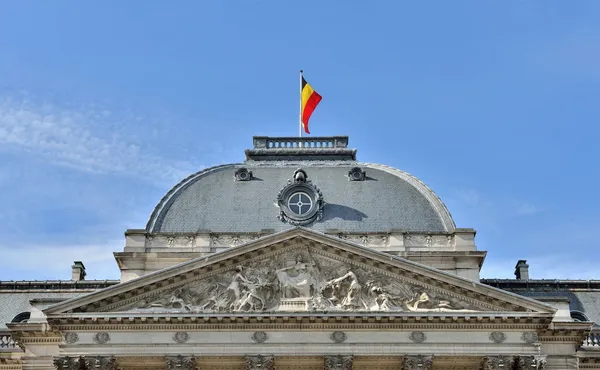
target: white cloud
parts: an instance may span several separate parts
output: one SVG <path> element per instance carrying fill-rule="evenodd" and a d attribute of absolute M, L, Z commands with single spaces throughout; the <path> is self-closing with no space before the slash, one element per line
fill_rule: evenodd
<path fill-rule="evenodd" d="M 29 153 L 42 157 L 49 163 L 88 172 L 105 173 L 132 176 L 154 181 L 172 183 L 199 169 L 200 166 L 184 161 L 178 161 L 158 155 L 155 150 L 148 147 L 148 140 L 144 140 L 144 136 L 152 136 L 149 128 L 147 134 L 143 131 L 141 140 L 131 133 L 144 126 L 137 117 L 127 112 L 116 114 L 105 109 L 91 106 L 68 107 L 36 102 L 27 98 L 0 97 L 0 149 Z"/>

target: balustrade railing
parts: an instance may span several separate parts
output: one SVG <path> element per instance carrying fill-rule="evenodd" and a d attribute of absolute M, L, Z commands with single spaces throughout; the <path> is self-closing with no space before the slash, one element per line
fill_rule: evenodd
<path fill-rule="evenodd" d="M 585 347 L 591 347 L 595 348 L 600 349 L 600 329 L 593 329 L 587 336 L 583 343 L 584 348 Z"/>
<path fill-rule="evenodd" d="M 11 350 L 18 349 L 20 350 L 14 339 L 10 333 L 4 332 L 0 332 L 0 351 L 5 350 Z"/>
<path fill-rule="evenodd" d="M 347 148 L 348 144 L 348 137 L 339 137 L 315 137 L 311 138 L 297 137 L 255 137 L 254 144 L 255 149 L 304 149 L 302 148 L 311 149 L 332 149 Z"/>

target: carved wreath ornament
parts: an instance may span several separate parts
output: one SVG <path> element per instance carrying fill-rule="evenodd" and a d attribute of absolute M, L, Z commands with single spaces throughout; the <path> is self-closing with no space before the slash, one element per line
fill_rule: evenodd
<path fill-rule="evenodd" d="M 324 206 L 322 193 L 308 178 L 306 172 L 302 169 L 297 169 L 294 173 L 293 177 L 279 193 L 277 197 L 277 204 L 280 210 L 278 218 L 283 222 L 293 225 L 305 225 L 322 219 Z"/>

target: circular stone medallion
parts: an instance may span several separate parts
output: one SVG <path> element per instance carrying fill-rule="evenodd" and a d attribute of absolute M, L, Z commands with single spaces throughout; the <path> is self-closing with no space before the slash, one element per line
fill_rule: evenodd
<path fill-rule="evenodd" d="M 506 339 L 506 337 L 504 333 L 502 332 L 491 332 L 489 338 L 490 340 L 495 343 L 503 343 Z"/>
<path fill-rule="evenodd" d="M 77 333 L 68 332 L 70 333 L 66 333 L 64 337 L 65 338 L 65 342 L 69 344 L 73 344 L 79 341 L 79 338 Z"/>
<path fill-rule="evenodd" d="M 105 344 L 109 342 L 110 340 L 110 336 L 108 333 L 104 332 L 100 332 L 100 333 L 95 334 L 94 338 L 93 338 L 96 343 L 101 344 Z"/>
<path fill-rule="evenodd" d="M 259 332 L 255 332 L 252 336 L 252 340 L 256 343 L 260 344 L 261 343 L 265 343 L 268 338 L 268 336 L 266 332 L 262 331 L 257 331 Z"/>
<path fill-rule="evenodd" d="M 338 343 L 343 343 L 347 338 L 346 334 L 344 332 L 340 331 L 336 331 L 331 334 L 330 338 L 333 342 Z"/>
<path fill-rule="evenodd" d="M 523 332 L 521 339 L 526 343 L 531 344 L 536 342 L 539 340 L 538 335 L 537 333 L 533 332 Z"/>
<path fill-rule="evenodd" d="M 189 334 L 186 332 L 178 332 L 174 334 L 173 339 L 176 343 L 184 343 L 188 341 L 189 339 Z"/>
<path fill-rule="evenodd" d="M 416 343 L 421 343 L 425 341 L 426 339 L 426 337 L 424 333 L 419 331 L 415 331 L 417 332 L 412 332 L 409 337 L 411 341 L 415 342 Z"/>

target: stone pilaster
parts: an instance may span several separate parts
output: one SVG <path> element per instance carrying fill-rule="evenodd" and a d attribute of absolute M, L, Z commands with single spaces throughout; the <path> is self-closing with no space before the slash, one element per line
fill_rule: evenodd
<path fill-rule="evenodd" d="M 63 357 L 55 358 L 53 362 L 56 369 L 59 370 L 79 370 L 85 368 L 85 363 L 83 357 L 73 357 L 65 356 Z"/>
<path fill-rule="evenodd" d="M 484 358 L 483 365 L 483 370 L 500 370 L 513 369 L 514 364 L 516 359 L 512 356 L 489 356 Z"/>
<path fill-rule="evenodd" d="M 256 355 L 254 356 L 246 356 L 246 365 L 245 370 L 275 370 L 274 363 L 274 356 L 268 356 Z"/>
<path fill-rule="evenodd" d="M 117 370 L 117 362 L 114 356 L 98 356 L 86 357 L 84 358 L 84 362 L 87 370 Z"/>
<path fill-rule="evenodd" d="M 415 355 L 417 356 L 406 356 L 404 359 L 404 365 L 403 370 L 431 370 L 433 363 L 433 356 Z"/>
<path fill-rule="evenodd" d="M 178 356 L 170 356 L 166 358 L 166 366 L 167 370 L 196 370 L 196 361 L 194 356 L 184 356 L 180 355 Z"/>
<path fill-rule="evenodd" d="M 352 370 L 353 364 L 353 356 L 331 355 L 333 356 L 325 356 L 324 367 L 325 370 Z"/>

